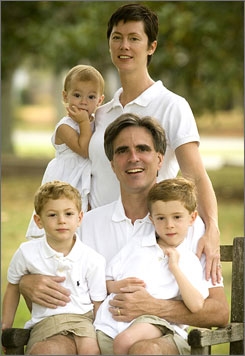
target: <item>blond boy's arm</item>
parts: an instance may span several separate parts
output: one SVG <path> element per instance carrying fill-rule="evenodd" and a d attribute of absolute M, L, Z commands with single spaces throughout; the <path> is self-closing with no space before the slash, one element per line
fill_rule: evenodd
<path fill-rule="evenodd" d="M 11 328 L 13 324 L 16 311 L 19 303 L 20 295 L 19 288 L 19 284 L 14 284 L 8 283 L 7 286 L 4 296 L 3 300 L 2 313 L 2 329 Z"/>

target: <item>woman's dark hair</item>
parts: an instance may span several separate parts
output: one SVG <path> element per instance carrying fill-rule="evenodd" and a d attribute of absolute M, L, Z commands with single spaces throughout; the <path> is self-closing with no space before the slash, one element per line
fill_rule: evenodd
<path fill-rule="evenodd" d="M 148 47 L 157 39 L 158 33 L 158 18 L 156 14 L 152 11 L 146 7 L 140 4 L 127 4 L 118 8 L 112 15 L 108 22 L 107 31 L 107 39 L 109 40 L 113 27 L 121 21 L 125 23 L 131 21 L 142 21 L 144 25 L 144 30 L 148 38 Z M 149 65 L 152 55 L 148 55 L 148 60 L 147 64 Z"/>

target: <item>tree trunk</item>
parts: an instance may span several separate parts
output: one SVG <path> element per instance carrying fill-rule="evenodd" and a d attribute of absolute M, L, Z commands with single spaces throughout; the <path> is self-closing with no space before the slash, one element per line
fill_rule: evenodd
<path fill-rule="evenodd" d="M 13 101 L 12 92 L 12 82 L 13 76 L 12 71 L 7 71 L 9 72 L 4 74 L 4 79 L 2 79 L 2 83 L 1 116 L 1 129 L 2 149 L 2 153 L 7 154 L 14 154 L 14 148 L 12 135 L 13 131 L 13 110 L 12 99 Z"/>

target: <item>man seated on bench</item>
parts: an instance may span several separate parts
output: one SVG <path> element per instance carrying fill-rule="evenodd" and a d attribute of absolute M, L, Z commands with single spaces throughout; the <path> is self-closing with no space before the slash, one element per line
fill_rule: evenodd
<path fill-rule="evenodd" d="M 105 135 L 105 151 L 110 161 L 113 169 L 120 183 L 121 196 L 118 201 L 92 210 L 85 214 L 81 229 L 82 240 L 106 257 L 107 261 L 130 240 L 144 234 L 149 234 L 154 228 L 149 219 L 146 199 L 149 191 L 156 181 L 157 173 L 161 166 L 166 148 L 166 140 L 164 131 L 155 120 L 147 118 L 140 118 L 132 114 L 124 114 L 112 123 L 107 129 Z M 130 286 L 124 288 L 120 294 L 116 295 L 112 301 L 110 310 L 115 320 L 128 322 L 144 314 L 151 314 L 179 324 L 193 325 L 201 327 L 224 326 L 228 323 L 229 309 L 224 290 L 222 281 L 213 285 L 210 279 L 209 284 L 209 297 L 206 299 L 202 310 L 192 314 L 182 301 L 158 299 L 151 297 L 144 287 Z M 58 284 L 63 280 L 58 277 L 28 275 L 23 277 L 21 283 L 21 291 L 24 296 L 44 306 L 54 308 L 58 305 L 64 305 L 69 302 L 69 292 Z M 133 345 L 130 350 L 130 354 L 146 354 L 169 355 L 183 354 L 189 347 L 186 340 L 181 339 L 177 343 L 174 338 L 164 336 L 154 339 L 141 341 Z M 188 239 L 190 248 L 196 253 L 198 242 L 205 232 L 205 226 L 198 216 L 193 226 L 189 228 Z M 75 346 L 65 340 L 58 345 L 57 354 L 76 354 Z M 205 274 L 205 254 L 201 259 Z M 45 353 L 45 344 L 40 352 Z M 218 268 L 218 280 L 221 274 Z"/>

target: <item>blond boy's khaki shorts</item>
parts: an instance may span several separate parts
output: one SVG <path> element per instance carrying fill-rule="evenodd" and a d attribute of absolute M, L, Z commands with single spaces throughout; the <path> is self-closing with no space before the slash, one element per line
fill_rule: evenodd
<path fill-rule="evenodd" d="M 190 347 L 185 339 L 176 333 L 170 323 L 165 320 L 155 316 L 149 315 L 144 315 L 135 319 L 131 325 L 137 323 L 149 323 L 155 325 L 163 334 L 162 338 L 167 337 L 172 339 L 176 346 L 178 350 L 180 355 L 190 355 Z M 113 338 L 107 335 L 100 330 L 97 330 L 96 332 L 99 345 L 101 352 L 101 354 L 106 355 L 113 355 Z"/>
<path fill-rule="evenodd" d="M 64 335 L 70 337 L 73 335 L 85 337 L 96 338 L 96 333 L 93 324 L 93 312 L 91 311 L 84 314 L 61 314 L 48 317 L 35 324 L 31 331 L 30 337 L 27 346 L 25 353 L 28 353 L 31 348 L 35 343 L 46 340 L 48 338 L 55 335 Z"/>

